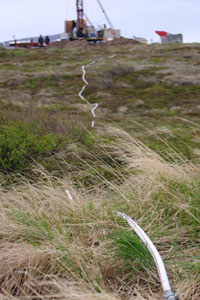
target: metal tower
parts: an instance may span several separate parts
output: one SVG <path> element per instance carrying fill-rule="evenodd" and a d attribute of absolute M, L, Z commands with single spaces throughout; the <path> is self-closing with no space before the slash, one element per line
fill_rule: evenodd
<path fill-rule="evenodd" d="M 84 0 L 78 0 L 76 1 L 77 9 L 77 35 L 78 37 L 82 37 L 83 35 L 83 22 L 84 22 L 83 20 L 84 16 L 83 1 Z"/>

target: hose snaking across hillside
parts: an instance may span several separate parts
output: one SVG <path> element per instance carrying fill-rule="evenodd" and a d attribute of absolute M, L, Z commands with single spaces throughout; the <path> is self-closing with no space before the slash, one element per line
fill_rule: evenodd
<path fill-rule="evenodd" d="M 91 126 L 94 127 L 95 123 L 94 118 L 95 120 L 96 116 L 95 111 L 97 108 L 99 104 L 97 103 L 91 104 L 93 103 L 91 103 L 82 95 L 85 89 L 89 84 L 86 79 L 86 77 L 85 79 L 86 73 L 85 68 L 90 66 L 91 65 L 95 63 L 94 61 L 85 66 L 84 64 L 82 67 L 82 79 L 85 84 L 82 88 L 79 94 L 79 97 L 89 105 L 94 107 L 91 109 L 91 113 L 92 113 L 94 119 L 92 120 Z"/>
<path fill-rule="evenodd" d="M 136 223 L 128 216 L 123 213 L 119 212 L 118 211 L 118 216 L 121 217 L 128 222 L 129 226 L 134 230 L 141 240 L 147 247 L 153 258 L 156 265 L 159 276 L 163 290 L 164 291 L 163 298 L 169 300 L 174 300 L 178 299 L 171 289 L 169 281 L 164 264 L 160 255 L 158 251 L 150 239 L 137 223 Z M 82 88 L 79 94 L 79 97 L 88 104 L 92 106 L 91 112 L 93 117 L 93 118 L 91 125 L 93 128 L 95 124 L 96 113 L 95 115 L 95 110 L 98 108 L 99 104 L 97 103 L 92 104 L 82 95 L 85 89 L 89 84 L 87 80 L 86 79 L 86 72 L 85 68 L 86 68 L 98 62 L 101 62 L 107 58 L 101 58 L 96 61 L 92 61 L 92 62 L 85 66 L 84 64 L 82 67 L 82 79 L 85 84 Z M 67 195 L 70 200 L 73 200 L 72 196 L 69 190 L 65 190 Z M 108 59 L 111 59 L 117 56 L 117 54 L 114 54 L 110 56 L 109 55 Z M 136 48 L 134 47 L 128 50 L 131 52 Z"/>
<path fill-rule="evenodd" d="M 83 93 L 85 89 L 89 84 L 87 80 L 86 79 L 86 69 L 97 62 L 101 62 L 106 59 L 105 58 L 101 58 L 97 61 L 92 61 L 91 63 L 82 66 L 82 79 L 85 84 L 82 88 L 79 94 L 79 97 L 89 105 L 92 106 L 91 112 L 93 117 L 93 119 L 91 123 L 91 127 L 94 127 L 95 123 L 95 120 L 96 116 L 95 111 L 98 107 L 99 105 L 98 103 L 94 103 L 94 104 L 89 102 L 83 95 Z M 116 54 L 114 54 L 110 56 L 107 58 L 111 59 L 118 55 Z"/>

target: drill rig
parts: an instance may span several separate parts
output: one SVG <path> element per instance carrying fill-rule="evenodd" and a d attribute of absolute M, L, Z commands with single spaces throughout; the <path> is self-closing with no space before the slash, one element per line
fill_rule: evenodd
<path fill-rule="evenodd" d="M 120 36 L 120 31 L 118 30 L 114 30 L 113 26 L 107 14 L 100 1 L 101 0 L 97 0 L 97 2 L 101 9 L 109 25 L 110 25 L 110 29 L 105 28 L 101 30 L 96 31 L 94 27 L 84 11 L 83 2 L 83 0 L 76 0 L 77 20 L 69 21 L 65 21 L 65 31 L 68 35 L 70 40 L 83 39 L 94 42 L 107 40 L 117 38 L 121 37 Z M 91 26 L 87 26 L 87 24 L 86 19 L 90 25 Z"/>
<path fill-rule="evenodd" d="M 85 36 L 83 35 L 84 27 L 84 18 L 83 20 L 84 15 L 83 2 L 83 0 L 78 0 L 76 1 L 77 11 L 77 37 L 81 37 Z"/>

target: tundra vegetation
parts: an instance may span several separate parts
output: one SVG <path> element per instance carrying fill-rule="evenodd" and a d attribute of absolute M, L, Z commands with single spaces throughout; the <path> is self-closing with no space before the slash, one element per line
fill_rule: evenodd
<path fill-rule="evenodd" d="M 198 300 L 200 296 L 200 121 L 200 101 L 199 44 L 169 45 L 144 45 L 125 40 L 121 42 L 84 48 L 80 45 L 69 47 L 40 49 L 10 50 L 0 49 L 0 253 L 0 300 L 24 299 L 109 300 L 150 300 L 161 299 L 162 292 L 158 276 L 153 261 L 146 248 L 123 220 L 117 217 L 117 211 L 125 212 L 140 225 L 156 245 L 165 263 L 172 287 L 182 300 Z M 86 68 L 88 85 L 83 94 L 91 103 L 99 103 L 95 127 L 91 128 L 91 108 L 77 96 L 83 86 L 81 66 L 94 60 L 98 62 Z M 72 198 L 67 197 L 66 189 L 71 192 Z M 108 59 L 113 53 L 118 56 Z"/>

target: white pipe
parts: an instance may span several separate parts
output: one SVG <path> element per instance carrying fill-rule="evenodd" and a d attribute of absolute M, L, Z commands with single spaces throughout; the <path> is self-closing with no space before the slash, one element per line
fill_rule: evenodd
<path fill-rule="evenodd" d="M 89 105 L 93 106 L 93 109 L 92 107 L 91 112 L 94 118 L 96 118 L 95 110 L 98 108 L 99 104 L 97 103 L 91 103 L 82 95 L 85 89 L 89 84 L 87 80 L 86 79 L 86 72 L 85 68 L 90 66 L 91 65 L 95 63 L 95 61 L 92 61 L 92 62 L 85 66 L 84 64 L 82 67 L 82 79 L 85 84 L 82 88 L 80 92 L 79 93 L 79 97 Z M 95 123 L 94 119 L 93 121 L 92 119 L 91 126 L 92 127 L 94 127 Z"/>
<path fill-rule="evenodd" d="M 150 239 L 137 223 L 133 221 L 130 217 L 124 214 L 125 213 L 118 212 L 117 215 L 127 221 L 130 227 L 132 228 L 142 241 L 147 247 L 153 258 L 157 268 L 161 283 L 164 293 L 163 298 L 165 299 L 172 300 L 176 300 L 177 296 L 175 295 L 171 289 L 170 285 L 166 271 L 164 264 L 160 255 L 156 248 Z"/>
<path fill-rule="evenodd" d="M 128 50 L 130 51 L 131 52 L 136 48 L 134 47 Z"/>
<path fill-rule="evenodd" d="M 85 67 L 83 64 L 82 68 L 82 72 L 83 72 L 82 78 L 86 85 L 89 85 L 86 79 L 85 78 L 86 74 Z"/>
<path fill-rule="evenodd" d="M 89 84 L 87 80 L 86 79 L 86 68 L 94 64 L 98 61 L 99 62 L 100 62 L 106 59 L 102 57 L 96 61 L 93 61 L 86 65 L 84 65 L 80 68 L 82 68 L 82 79 L 85 84 L 82 88 L 80 92 L 79 93 L 79 97 L 89 105 L 93 106 L 92 110 L 91 108 L 91 112 L 93 116 L 93 118 L 97 118 L 96 117 L 95 110 L 98 108 L 99 104 L 97 103 L 91 103 L 82 95 L 85 89 Z M 116 54 L 114 54 L 110 56 L 107 58 L 111 59 L 118 55 Z M 91 123 L 91 127 L 94 127 L 95 123 L 94 119 L 93 119 Z"/>
<path fill-rule="evenodd" d="M 67 197 L 68 195 L 69 200 L 73 200 L 73 198 L 69 190 L 67 189 L 65 190 Z"/>
<path fill-rule="evenodd" d="M 95 64 L 95 61 L 93 61 L 86 66 L 89 66 Z"/>
<path fill-rule="evenodd" d="M 90 103 L 87 101 L 87 99 L 85 99 L 82 95 L 82 94 L 86 87 L 86 85 L 84 85 L 79 93 L 79 97 L 83 100 L 88 104 Z"/>
<path fill-rule="evenodd" d="M 114 54 L 109 57 L 111 59 L 115 57 L 116 56 L 118 55 L 116 54 Z"/>
<path fill-rule="evenodd" d="M 91 105 L 95 106 L 92 108 L 92 114 L 95 119 L 96 117 L 95 110 L 98 108 L 99 104 L 97 103 Z"/>

